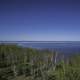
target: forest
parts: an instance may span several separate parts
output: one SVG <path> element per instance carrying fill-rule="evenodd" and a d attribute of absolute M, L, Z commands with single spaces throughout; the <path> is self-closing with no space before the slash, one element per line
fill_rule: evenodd
<path fill-rule="evenodd" d="M 66 58 L 65 57 L 63 53 L 60 53 L 54 50 L 44 49 L 39 49 L 27 48 L 19 46 L 16 44 L 0 44 L 0 80 L 80 80 L 80 54 L 76 53 L 74 54 L 76 55 L 72 55 Z"/>

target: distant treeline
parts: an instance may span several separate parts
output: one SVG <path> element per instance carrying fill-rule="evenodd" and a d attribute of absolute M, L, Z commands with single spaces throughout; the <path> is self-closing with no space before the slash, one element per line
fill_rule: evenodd
<path fill-rule="evenodd" d="M 26 80 L 80 80 L 80 56 L 79 54 L 73 55 L 72 56 L 65 59 L 64 54 L 59 53 L 56 51 L 47 49 L 39 50 L 40 49 L 24 48 L 23 47 L 16 45 L 18 44 L 0 44 L 0 80 L 19 80 L 18 77 L 24 76 L 23 80 L 25 79 Z"/>

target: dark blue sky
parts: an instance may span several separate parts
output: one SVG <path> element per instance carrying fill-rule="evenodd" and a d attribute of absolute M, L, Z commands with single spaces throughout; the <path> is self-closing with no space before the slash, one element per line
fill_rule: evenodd
<path fill-rule="evenodd" d="M 43 41 L 75 41 L 80 41 L 80 1 L 76 0 L 0 0 L 0 40 L 13 40 L 25 40 L 30 41 L 34 40 Z"/>

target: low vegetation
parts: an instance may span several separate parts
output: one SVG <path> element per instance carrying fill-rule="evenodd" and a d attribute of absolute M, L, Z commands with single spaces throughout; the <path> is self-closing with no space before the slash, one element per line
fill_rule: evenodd
<path fill-rule="evenodd" d="M 60 53 L 60 55 L 57 51 L 45 49 L 45 50 L 34 49 L 30 48 L 24 48 L 20 46 L 19 46 L 16 44 L 0 44 L 0 80 L 80 80 L 80 55 L 76 54 L 77 55 L 73 55 L 67 58 L 65 58 L 63 54 Z"/>

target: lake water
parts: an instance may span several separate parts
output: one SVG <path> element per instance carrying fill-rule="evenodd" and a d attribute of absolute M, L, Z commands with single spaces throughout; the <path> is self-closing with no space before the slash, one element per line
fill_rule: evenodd
<path fill-rule="evenodd" d="M 80 53 L 80 41 L 15 41 L 11 42 L 13 41 L 9 42 L 10 41 L 6 42 L 3 42 L 4 43 L 14 43 L 12 44 L 16 43 L 21 46 L 26 47 L 34 48 L 41 49 L 52 49 L 58 51 L 60 53 L 65 53 L 63 54 L 68 55 L 73 54 Z M 2 43 L 2 42 L 1 42 L 1 43 Z"/>
<path fill-rule="evenodd" d="M 59 53 L 63 53 L 67 55 L 72 54 L 80 53 L 80 41 L 50 41 L 52 42 L 48 41 L 50 42 L 45 41 L 43 42 L 23 42 L 18 44 L 24 47 L 28 47 L 40 49 L 52 49 L 58 51 Z"/>

